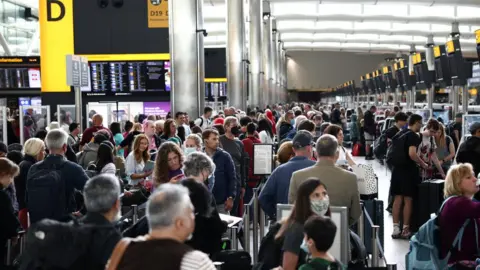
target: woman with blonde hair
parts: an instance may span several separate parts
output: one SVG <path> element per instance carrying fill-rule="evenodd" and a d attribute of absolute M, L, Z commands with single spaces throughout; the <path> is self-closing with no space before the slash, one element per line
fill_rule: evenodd
<path fill-rule="evenodd" d="M 26 141 L 23 147 L 23 151 L 24 155 L 22 160 L 19 165 L 19 174 L 14 181 L 17 199 L 19 208 L 19 212 L 18 216 L 23 229 L 27 230 L 28 226 L 28 213 L 26 201 L 26 190 L 27 178 L 28 172 L 31 166 L 45 158 L 45 146 L 44 142 L 40 139 L 36 138 L 31 138 Z"/>
<path fill-rule="evenodd" d="M 446 199 L 439 214 L 440 240 L 440 254 L 443 259 L 451 250 L 458 231 L 464 228 L 464 232 L 460 241 L 461 245 L 455 248 L 455 252 L 452 253 L 447 263 L 452 264 L 462 261 L 475 261 L 477 257 L 477 243 L 480 239 L 480 235 L 476 231 L 476 227 L 480 226 L 480 203 L 473 201 L 472 198 L 479 190 L 476 177 L 475 177 L 472 165 L 467 163 L 461 163 L 450 167 L 445 180 L 444 195 Z"/>
<path fill-rule="evenodd" d="M 182 151 L 178 145 L 173 142 L 168 141 L 163 143 L 160 147 L 155 161 L 154 174 L 154 180 L 155 186 L 166 183 L 170 182 L 175 183 L 184 178 L 184 174 L 182 170 L 184 159 Z"/>
<path fill-rule="evenodd" d="M 282 143 L 279 148 L 275 157 L 276 166 L 278 167 L 279 166 L 283 164 L 288 162 L 289 160 L 295 156 L 295 154 L 293 150 L 293 144 L 291 141 L 287 141 L 283 143 Z"/>
<path fill-rule="evenodd" d="M 439 131 L 434 134 L 435 142 L 437 147 L 435 150 L 436 153 L 441 166 L 444 172 L 447 172 L 450 167 L 455 156 L 455 147 L 452 138 L 445 133 L 445 128 L 441 123 L 440 126 Z"/>
<path fill-rule="evenodd" d="M 130 178 L 130 184 L 135 186 L 139 184 L 152 174 L 152 170 L 148 171 L 144 170 L 147 163 L 150 159 L 149 148 L 149 141 L 148 137 L 144 134 L 140 134 L 135 137 L 133 144 L 132 150 L 129 154 L 126 160 L 125 168 L 127 176 Z"/>

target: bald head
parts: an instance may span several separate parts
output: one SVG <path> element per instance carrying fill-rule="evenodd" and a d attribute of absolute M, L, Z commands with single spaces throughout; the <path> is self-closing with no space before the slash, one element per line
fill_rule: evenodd
<path fill-rule="evenodd" d="M 93 125 L 96 126 L 102 126 L 103 122 L 103 117 L 99 114 L 95 114 L 92 118 Z"/>
<path fill-rule="evenodd" d="M 338 143 L 337 139 L 333 136 L 329 134 L 325 134 L 320 137 L 317 141 L 316 146 L 317 155 L 319 158 L 322 157 L 328 157 L 332 158 L 336 156 L 337 153 Z"/>

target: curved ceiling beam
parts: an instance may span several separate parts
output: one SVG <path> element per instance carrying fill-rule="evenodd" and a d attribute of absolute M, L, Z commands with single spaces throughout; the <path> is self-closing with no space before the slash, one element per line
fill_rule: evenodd
<path fill-rule="evenodd" d="M 364 15 L 348 15 L 336 14 L 320 15 L 298 14 L 291 14 L 287 15 L 277 15 L 274 17 L 278 20 L 304 20 L 327 21 L 341 21 L 364 22 L 370 21 L 379 22 L 385 22 L 414 23 L 424 23 L 428 20 L 428 23 L 436 23 L 443 24 L 447 23 L 458 22 L 461 24 L 480 24 L 480 18 L 447 18 L 439 16 L 419 17 L 404 17 L 398 16 L 378 15 L 374 16 Z M 220 18 L 215 18 L 219 20 L 220 22 Z"/>
<path fill-rule="evenodd" d="M 475 6 L 479 4 L 478 0 L 406 0 L 402 3 L 409 4 L 413 4 L 429 6 L 440 5 L 475 5 Z M 356 4 L 368 4 L 389 3 L 394 3 L 398 4 L 399 1 L 387 0 L 335 0 L 335 4 L 345 4 L 349 3 Z M 292 2 L 292 0 L 268 0 L 272 3 L 279 3 Z M 318 0 L 302 0 L 302 2 L 318 2 Z M 220 3 L 223 1 L 217 0 L 209 0 L 210 2 L 215 3 Z"/>

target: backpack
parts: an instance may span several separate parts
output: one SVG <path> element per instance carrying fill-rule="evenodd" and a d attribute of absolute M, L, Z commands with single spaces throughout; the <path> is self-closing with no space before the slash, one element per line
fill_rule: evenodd
<path fill-rule="evenodd" d="M 458 232 L 452 244 L 452 246 L 444 258 L 440 258 L 439 244 L 440 232 L 438 215 L 440 214 L 446 202 L 450 199 L 457 196 L 451 196 L 445 200 L 440 208 L 437 216 L 432 218 L 426 222 L 410 240 L 410 246 L 409 251 L 405 256 L 407 270 L 415 269 L 419 270 L 426 269 L 447 269 L 448 261 L 452 253 L 458 245 L 459 252 L 461 248 L 461 242 L 465 228 L 470 223 L 470 219 L 466 220 Z M 478 249 L 478 230 L 477 223 L 474 219 L 477 244 L 477 251 Z"/>
<path fill-rule="evenodd" d="M 91 258 L 93 257 L 90 253 L 90 249 L 95 235 L 94 231 L 103 228 L 100 226 L 96 226 L 81 224 L 76 220 L 66 223 L 46 219 L 39 222 L 30 227 L 27 233 L 26 242 L 26 248 L 21 258 L 20 266 L 19 270 L 60 270 L 67 269 L 71 270 L 98 269 L 100 265 L 95 265 Z"/>
<path fill-rule="evenodd" d="M 245 251 L 231 250 L 224 250 L 219 252 L 212 255 L 212 261 L 218 262 L 222 262 L 221 269 L 224 270 L 247 270 L 252 269 L 251 263 L 252 259 L 249 253 Z"/>
<path fill-rule="evenodd" d="M 384 131 L 381 135 L 374 143 L 373 152 L 374 150 L 374 155 L 379 159 L 384 159 L 387 153 L 388 145 L 386 132 Z"/>
<path fill-rule="evenodd" d="M 455 122 L 453 122 L 451 123 L 446 126 L 445 131 L 446 135 L 447 135 L 453 138 L 455 137 L 454 130 Z"/>
<path fill-rule="evenodd" d="M 276 267 L 280 266 L 282 263 L 282 244 L 280 241 L 276 241 L 275 237 L 279 231 L 281 227 L 281 223 L 277 222 L 271 226 L 268 232 L 265 236 L 261 241 L 258 256 L 258 262 L 253 269 L 258 270 L 269 270 Z"/>
<path fill-rule="evenodd" d="M 62 177 L 60 169 L 64 166 L 65 161 L 58 165 L 54 164 L 50 165 L 43 163 L 40 164 L 38 170 L 33 173 L 28 179 L 27 184 L 27 198 L 28 206 L 31 222 L 34 223 L 45 218 L 59 220 L 65 217 L 68 213 L 69 200 L 67 198 L 65 181 Z"/>
<path fill-rule="evenodd" d="M 406 139 L 408 134 L 413 131 L 407 130 L 409 131 L 404 132 L 400 132 L 395 135 L 392 139 L 391 143 L 388 147 L 386 154 L 386 160 L 388 165 L 393 166 L 401 166 L 405 164 L 408 160 L 407 152 L 405 148 Z"/>
<path fill-rule="evenodd" d="M 202 128 L 204 121 L 205 120 L 201 117 L 199 117 L 198 119 L 197 117 L 197 121 L 199 118 L 201 121 L 199 125 L 197 125 L 201 128 Z"/>

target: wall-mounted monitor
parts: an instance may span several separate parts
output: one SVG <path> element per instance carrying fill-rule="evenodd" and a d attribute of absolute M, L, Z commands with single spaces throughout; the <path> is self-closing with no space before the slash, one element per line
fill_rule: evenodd
<path fill-rule="evenodd" d="M 119 93 L 142 92 L 157 92 L 161 91 L 166 92 L 171 91 L 171 70 L 169 61 L 156 61 L 120 61 L 98 62 L 89 62 L 90 74 L 90 82 L 91 86 L 88 88 L 82 88 L 82 91 L 89 92 L 108 92 Z"/>
<path fill-rule="evenodd" d="M 41 87 L 40 62 L 40 57 L 0 57 L 0 90 L 11 90 L 24 89 L 22 90 L 40 89 Z"/>

